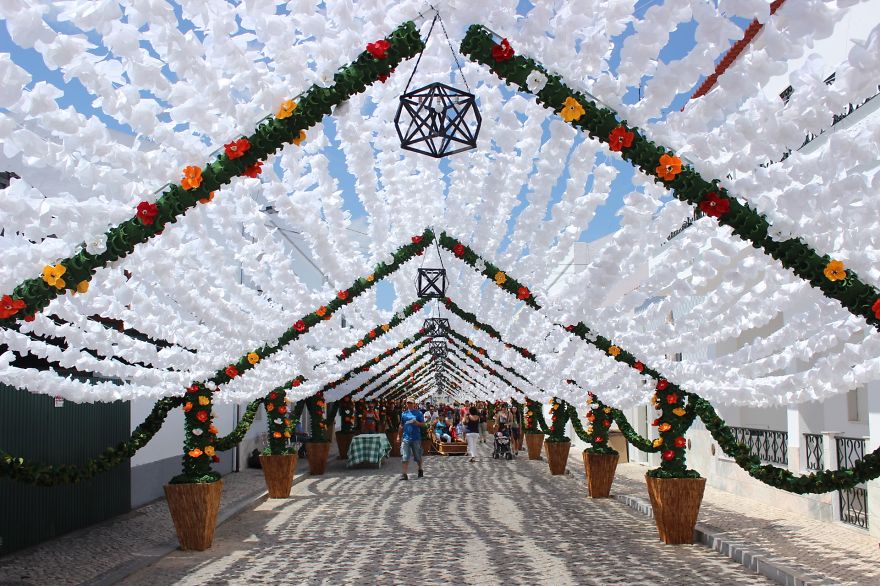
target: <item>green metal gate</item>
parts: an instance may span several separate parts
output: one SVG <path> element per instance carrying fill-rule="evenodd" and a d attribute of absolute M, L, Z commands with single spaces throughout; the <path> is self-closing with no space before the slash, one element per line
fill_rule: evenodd
<path fill-rule="evenodd" d="M 128 402 L 77 404 L 65 401 L 62 406 L 56 407 L 54 397 L 33 394 L 0 384 L 0 449 L 13 455 L 51 464 L 80 464 L 101 454 L 104 449 L 127 439 L 130 434 L 130 406 Z M 21 484 L 0 478 L 0 556 L 98 522 L 130 510 L 130 466 L 127 461 L 116 468 L 82 484 L 47 488 Z"/>

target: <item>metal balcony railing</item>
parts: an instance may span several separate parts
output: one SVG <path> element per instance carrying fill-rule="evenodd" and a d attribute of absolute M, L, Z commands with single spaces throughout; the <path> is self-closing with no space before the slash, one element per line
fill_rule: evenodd
<path fill-rule="evenodd" d="M 735 427 L 731 427 L 734 436 L 738 442 L 749 447 L 751 454 L 758 457 L 764 462 L 788 465 L 787 432 L 773 430 Z"/>

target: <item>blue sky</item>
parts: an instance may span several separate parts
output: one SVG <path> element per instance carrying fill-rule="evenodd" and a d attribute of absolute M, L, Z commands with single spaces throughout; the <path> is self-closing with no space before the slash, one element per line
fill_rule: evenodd
<path fill-rule="evenodd" d="M 38 53 L 31 49 L 23 49 L 13 44 L 7 30 L 5 22 L 0 21 L 0 50 L 9 53 L 13 61 L 32 75 L 33 82 L 46 81 L 64 90 L 64 95 L 58 101 L 62 107 L 71 106 L 87 116 L 97 116 L 107 127 L 126 133 L 133 134 L 130 128 L 120 123 L 93 106 L 94 96 L 90 95 L 78 80 L 65 81 L 59 71 L 49 70 Z M 623 197 L 632 190 L 631 179 L 634 171 L 630 165 L 610 156 L 607 161 L 619 170 L 619 175 L 612 185 L 611 193 L 606 202 L 597 209 L 596 217 L 582 232 L 580 240 L 589 242 L 613 232 L 619 228 L 617 213 L 623 204 Z M 353 220 L 362 217 L 366 214 L 355 193 L 355 178 L 347 171 L 342 153 L 339 149 L 331 147 L 325 151 L 330 163 L 330 170 L 339 181 L 343 194 L 344 206 L 351 212 Z M 658 55 L 662 61 L 667 62 L 681 58 L 693 48 L 695 24 L 691 22 L 680 26 L 671 34 L 669 42 Z M 630 24 L 623 33 L 613 39 L 614 46 L 610 62 L 612 72 L 616 70 L 623 40 L 634 32 Z M 560 200 L 569 175 L 566 171 L 555 186 L 551 198 L 550 206 Z M 526 192 L 519 194 L 520 204 L 516 209 L 508 225 L 508 233 L 515 224 L 516 218 L 526 206 Z M 636 14 L 642 15 L 649 6 L 660 4 L 663 0 L 641 0 L 636 3 Z M 325 128 L 331 142 L 335 142 L 335 125 L 331 116 L 325 120 Z M 670 108 L 681 109 L 692 90 L 678 96 Z M 533 4 L 527 0 L 521 0 L 518 12 L 522 15 L 527 15 Z M 388 292 L 383 290 L 380 294 L 380 307 L 389 307 L 394 299 L 388 298 Z M 638 89 L 634 88 L 624 98 L 625 103 L 633 103 L 639 99 Z M 191 23 L 183 22 L 180 30 L 188 30 L 192 27 Z M 91 34 L 89 40 L 100 46 L 100 39 Z M 94 52 L 99 55 L 107 50 L 100 48 Z M 737 23 L 744 28 L 748 22 Z M 179 17 L 179 7 L 174 5 Z M 585 139 L 578 137 L 575 142 Z"/>

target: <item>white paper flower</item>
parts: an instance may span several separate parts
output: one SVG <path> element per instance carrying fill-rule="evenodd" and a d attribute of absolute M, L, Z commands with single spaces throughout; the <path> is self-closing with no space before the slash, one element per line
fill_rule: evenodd
<path fill-rule="evenodd" d="M 274 421 L 275 424 L 281 425 L 283 422 L 283 420 L 279 418 L 276 418 Z"/>
<path fill-rule="evenodd" d="M 192 430 L 192 434 L 198 436 L 202 435 L 203 434 L 203 430 L 200 428 L 195 428 Z"/>
<path fill-rule="evenodd" d="M 481 272 L 481 273 L 485 271 L 486 269 L 486 265 L 485 261 L 481 258 L 478 258 L 474 265 L 477 271 Z"/>
<path fill-rule="evenodd" d="M 106 251 L 107 245 L 107 238 L 106 234 L 100 234 L 87 243 L 85 247 L 86 251 L 93 255 L 98 255 L 102 254 Z"/>
<path fill-rule="evenodd" d="M 548 80 L 546 76 L 540 71 L 536 69 L 529 74 L 526 80 L 527 87 L 531 93 L 539 93 L 545 86 Z"/>
<path fill-rule="evenodd" d="M 212 391 L 216 390 L 217 389 L 217 385 L 213 382 L 212 381 L 208 381 L 204 383 L 206 388 Z"/>
<path fill-rule="evenodd" d="M 778 226 L 771 225 L 768 229 L 768 235 L 773 239 L 778 242 L 783 242 L 795 238 L 796 236 L 791 230 Z"/>
<path fill-rule="evenodd" d="M 592 403 L 591 405 L 590 403 L 590 408 L 593 410 L 599 409 L 599 405 L 598 404 Z"/>

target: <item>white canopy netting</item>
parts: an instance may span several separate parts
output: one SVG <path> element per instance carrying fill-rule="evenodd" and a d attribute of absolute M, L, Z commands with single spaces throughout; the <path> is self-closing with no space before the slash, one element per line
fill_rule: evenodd
<path fill-rule="evenodd" d="M 152 201 L 189 166 L 201 166 L 311 86 L 330 87 L 335 72 L 403 22 L 413 20 L 424 40 L 438 10 L 442 18 L 427 43 L 411 87 L 438 81 L 465 86 L 444 33 L 448 35 L 483 117 L 476 149 L 439 160 L 402 150 L 393 119 L 417 59 L 404 60 L 384 83 L 374 83 L 335 108 L 297 144 L 286 144 L 254 177 L 238 176 L 127 256 L 98 269 L 85 293 L 59 295 L 31 321 L 0 329 L 0 382 L 81 402 L 171 396 L 267 344 L 389 259 L 389 254 L 429 227 L 449 235 L 528 287 L 541 309 L 530 307 L 441 247 L 449 279 L 448 298 L 500 332 L 500 339 L 431 304 L 344 361 L 336 356 L 414 301 L 416 268 L 440 266 L 433 246 L 346 306 L 343 316 L 323 321 L 217 390 L 220 402 L 257 398 L 300 374 L 307 380 L 289 394 L 301 399 L 414 335 L 430 315 L 449 317 L 453 329 L 523 376 L 504 375 L 533 399 L 558 396 L 576 404 L 590 388 L 615 407 L 644 402 L 653 388 L 638 372 L 556 326 L 582 322 L 683 387 L 717 403 L 767 405 L 821 399 L 877 379 L 880 336 L 874 327 L 708 216 L 667 240 L 694 209 L 610 150 L 457 49 L 470 24 L 482 24 L 577 90 L 588 94 L 768 218 L 777 239 L 797 235 L 820 254 L 843 261 L 867 286 L 880 286 L 876 154 L 880 148 L 880 119 L 840 132 L 809 153 L 797 151 L 806 134 L 830 127 L 834 113 L 876 95 L 880 58 L 880 25 L 864 39 L 853 39 L 844 63 L 825 63 L 815 54 L 792 74 L 794 91 L 786 102 L 762 91 L 768 80 L 826 36 L 857 2 L 807 0 L 783 5 L 772 17 L 766 0 L 636 2 L 629 0 L 562 2 L 340 2 L 74 0 L 49 3 L 0 1 L 10 45 L 0 56 L 0 124 L 5 168 L 18 176 L 0 195 L 0 291 L 3 295 L 84 246 L 96 254 L 106 249 L 106 229 L 132 218 L 139 203 Z M 754 17 L 765 27 L 708 94 L 679 108 Z M 461 355 L 449 357 L 490 399 L 521 395 Z M 615 231 L 591 244 L 584 266 L 562 271 L 595 222 L 617 206 Z M 28 354 L 109 380 L 79 380 L 62 369 L 40 370 L 18 360 Z M 326 395 L 333 400 L 359 387 L 378 371 L 355 374 Z M 693 40 L 673 59 L 664 54 L 681 27 L 693 30 Z M 120 323 L 150 339 L 107 328 L 90 315 Z M 393 369 L 357 394 L 364 398 L 395 373 Z M 534 361 L 509 345 L 528 348 Z"/>

